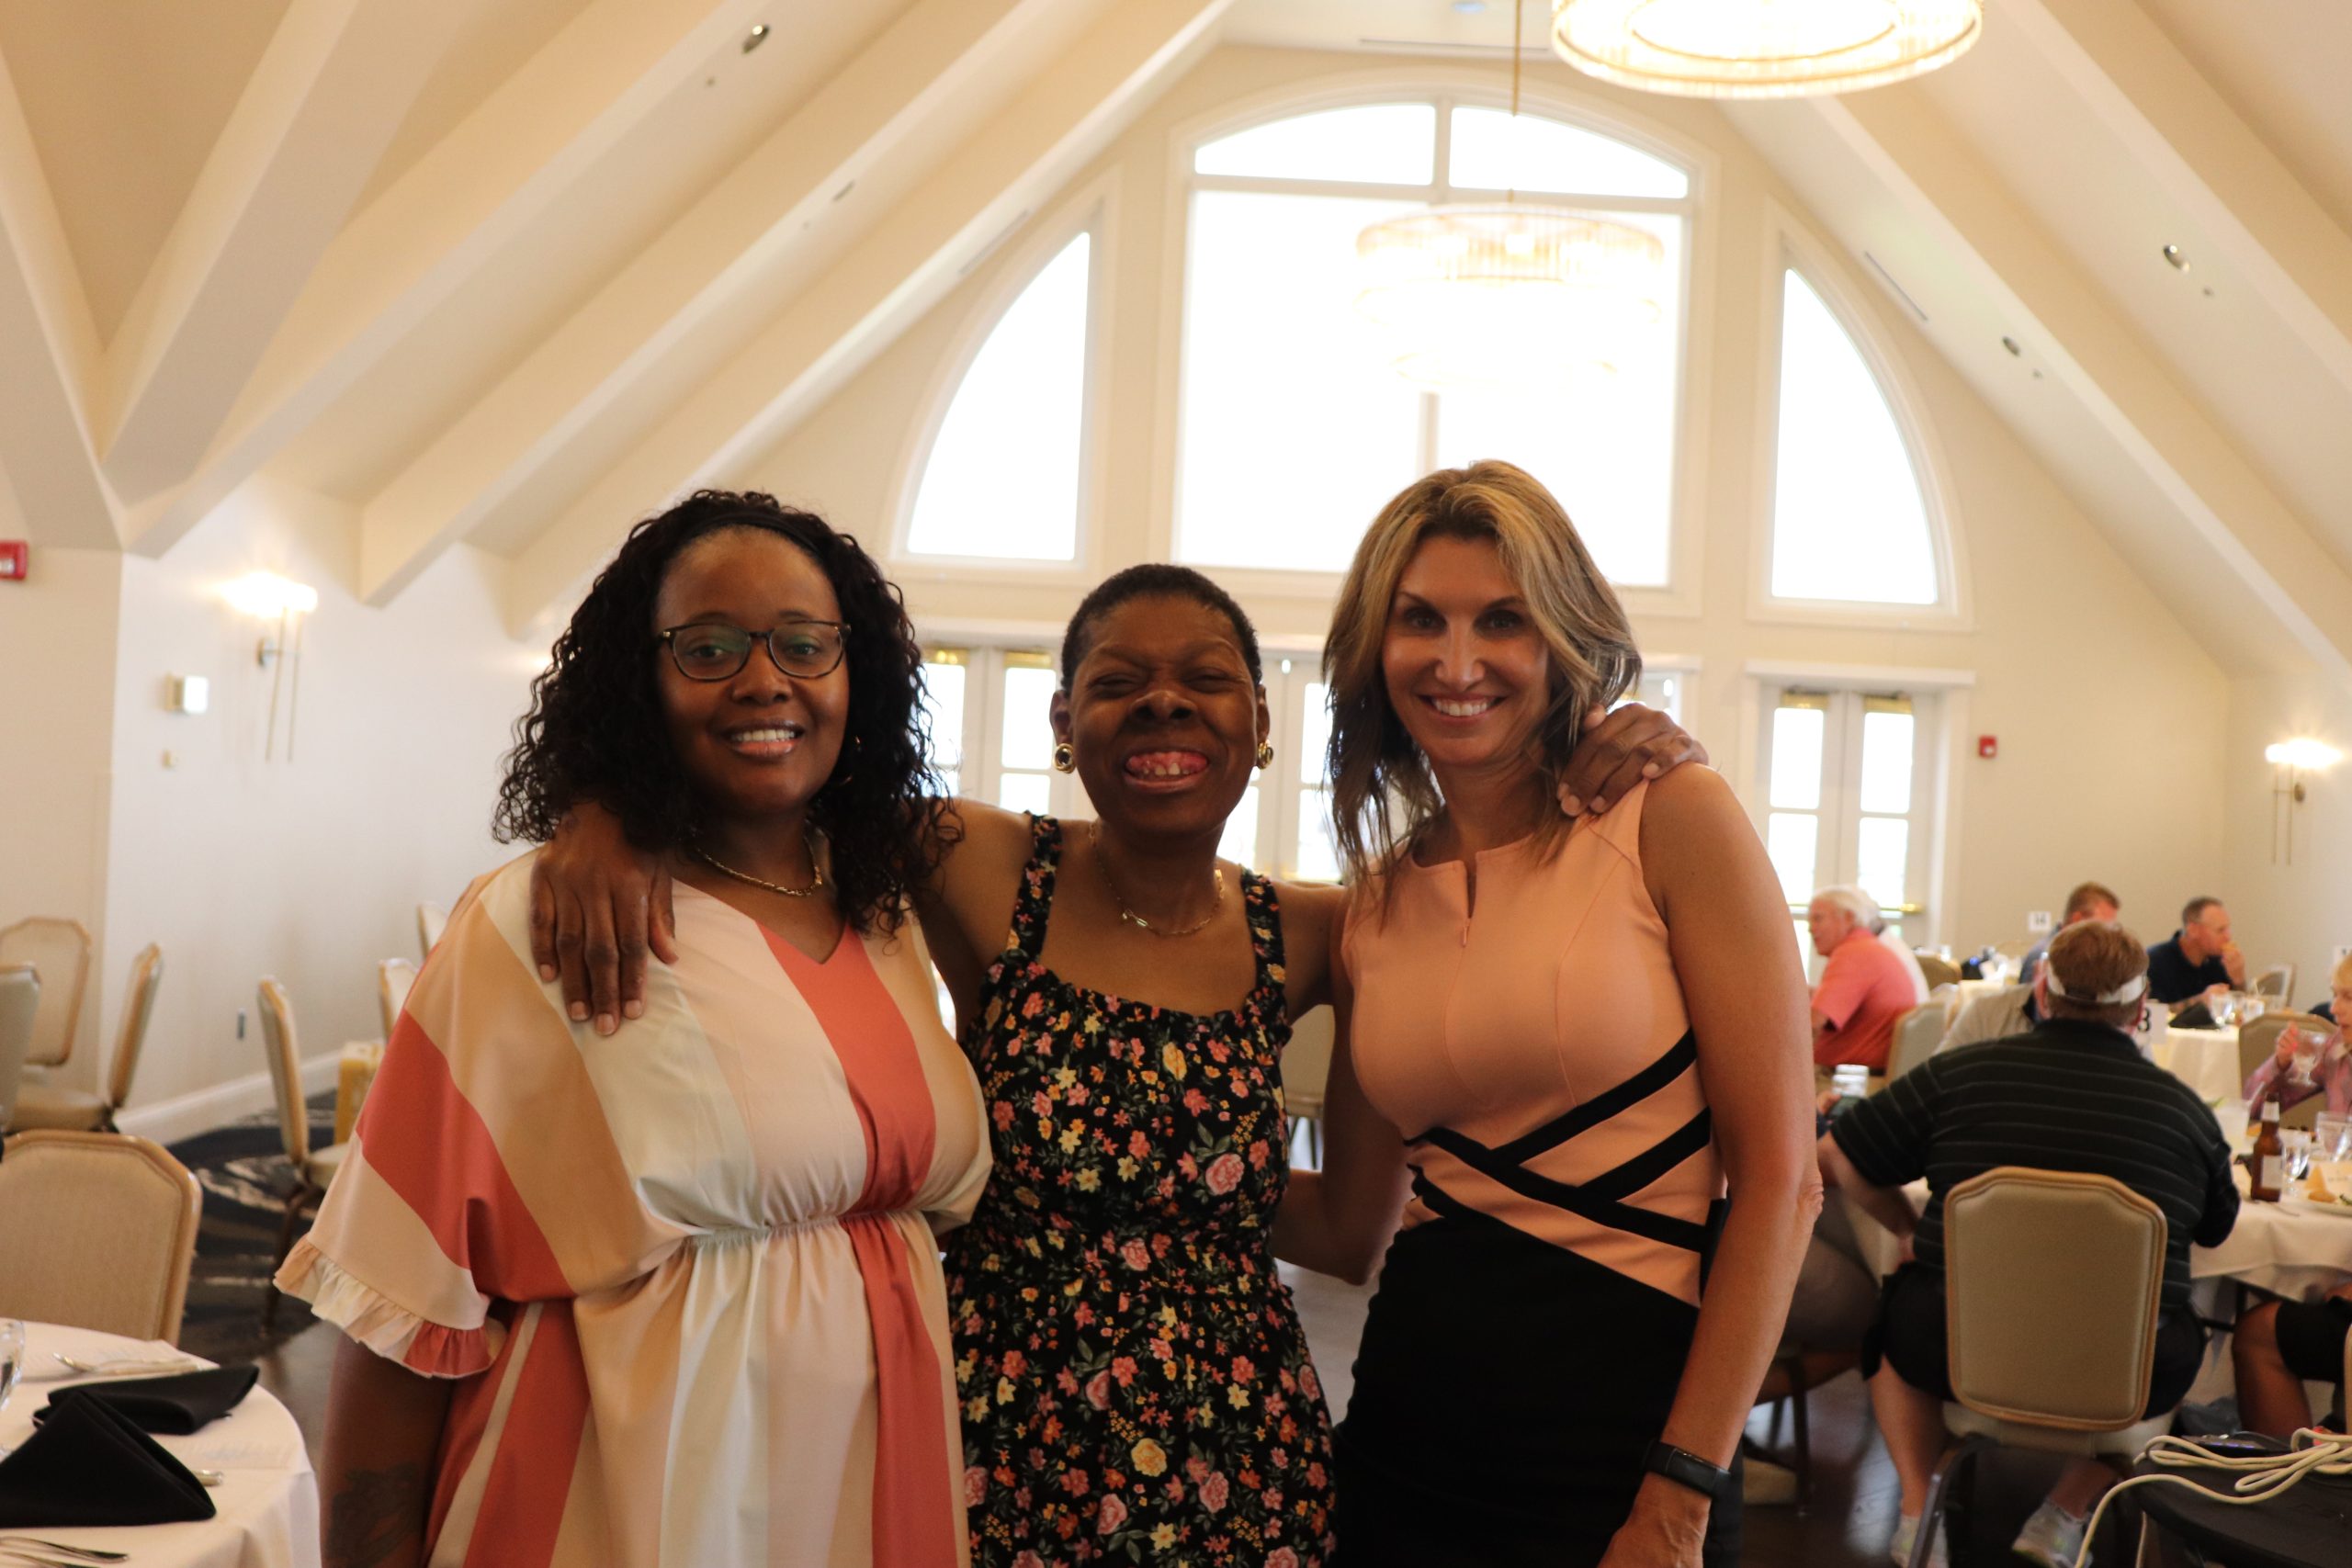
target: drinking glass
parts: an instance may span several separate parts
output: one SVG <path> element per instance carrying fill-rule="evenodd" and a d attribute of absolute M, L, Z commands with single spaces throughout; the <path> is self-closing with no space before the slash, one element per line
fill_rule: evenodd
<path fill-rule="evenodd" d="M 2312 1156 L 2312 1134 L 2301 1129 L 2282 1129 L 2279 1134 L 2283 1168 L 2289 1182 L 2300 1184 L 2307 1179 Z"/>
<path fill-rule="evenodd" d="M 11 1319 L 0 1319 L 0 1413 L 4 1413 L 17 1381 L 25 1353 L 26 1335 L 23 1322 Z M 0 1446 L 0 1457 L 11 1451 L 6 1446 Z"/>
<path fill-rule="evenodd" d="M 2317 1157 L 2332 1161 L 2352 1159 L 2352 1118 L 2323 1112 L 2314 1119 L 2314 1147 Z"/>

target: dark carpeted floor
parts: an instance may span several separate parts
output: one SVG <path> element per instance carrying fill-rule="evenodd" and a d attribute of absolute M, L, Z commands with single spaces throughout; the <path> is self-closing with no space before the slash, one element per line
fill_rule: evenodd
<path fill-rule="evenodd" d="M 186 1350 L 225 1364 L 246 1363 L 311 1325 L 313 1320 L 302 1302 L 281 1297 L 274 1326 L 266 1331 L 262 1322 L 276 1246 L 295 1180 L 285 1156 L 275 1113 L 263 1113 L 172 1145 L 170 1152 L 197 1175 L 203 1192 L 200 1224 L 180 1344 Z M 323 1147 L 332 1141 L 334 1096 L 327 1092 L 311 1100 L 312 1147 Z"/>

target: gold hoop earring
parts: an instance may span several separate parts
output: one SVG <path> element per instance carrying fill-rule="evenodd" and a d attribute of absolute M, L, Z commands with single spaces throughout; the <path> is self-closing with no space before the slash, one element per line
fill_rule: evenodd
<path fill-rule="evenodd" d="M 1255 756 L 1255 766 L 1261 771 L 1267 769 L 1272 765 L 1275 756 L 1274 750 L 1270 743 L 1262 742 L 1258 747 Z"/>
<path fill-rule="evenodd" d="M 1052 750 L 1052 766 L 1057 771 L 1067 774 L 1075 771 L 1075 754 L 1072 746 L 1067 742 L 1057 742 Z"/>

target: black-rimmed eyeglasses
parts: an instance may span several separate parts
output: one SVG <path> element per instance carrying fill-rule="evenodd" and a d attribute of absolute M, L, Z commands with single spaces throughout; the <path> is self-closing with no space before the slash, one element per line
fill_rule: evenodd
<path fill-rule="evenodd" d="M 658 634 L 681 674 L 693 681 L 712 682 L 732 678 L 745 668 L 753 644 L 764 640 L 772 661 L 786 676 L 813 680 L 831 673 L 843 660 L 850 623 L 792 618 L 760 635 L 726 623 L 701 623 L 669 628 Z"/>

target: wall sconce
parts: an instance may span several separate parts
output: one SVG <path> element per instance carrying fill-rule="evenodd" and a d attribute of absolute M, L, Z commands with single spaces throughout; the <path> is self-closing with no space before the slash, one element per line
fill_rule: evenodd
<path fill-rule="evenodd" d="M 223 586 L 222 595 L 236 610 L 275 626 L 258 639 L 255 655 L 257 667 L 274 670 L 264 760 L 273 760 L 281 691 L 291 684 L 286 701 L 288 762 L 293 759 L 302 619 L 318 606 L 317 590 L 270 572 L 256 571 Z"/>
<path fill-rule="evenodd" d="M 2339 750 L 2312 738 L 2297 738 L 2266 747 L 2265 759 L 2276 768 L 2273 789 L 2273 863 L 2292 864 L 2294 812 L 2306 797 L 2305 773 L 2324 770 L 2341 759 Z"/>

